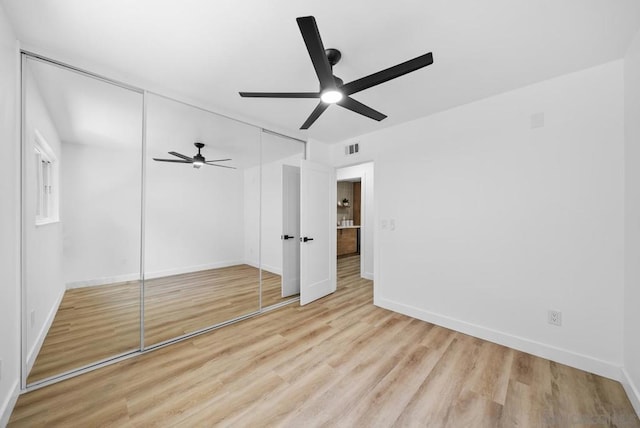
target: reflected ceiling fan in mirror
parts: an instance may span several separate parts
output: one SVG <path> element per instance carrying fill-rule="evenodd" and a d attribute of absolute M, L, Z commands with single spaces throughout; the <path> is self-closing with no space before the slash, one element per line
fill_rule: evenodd
<path fill-rule="evenodd" d="M 353 99 L 351 95 L 427 66 L 433 63 L 432 53 L 428 53 L 394 66 L 345 84 L 343 80 L 333 75 L 333 66 L 337 64 L 341 57 L 341 52 L 336 49 L 325 49 L 322 42 L 314 16 L 298 17 L 297 22 L 312 62 L 320 84 L 320 90 L 316 92 L 239 92 L 241 97 L 271 98 L 320 98 L 320 102 L 304 123 L 300 129 L 308 129 L 331 104 L 337 104 L 344 108 L 378 121 L 384 120 L 387 116 Z"/>
<path fill-rule="evenodd" d="M 180 159 L 165 159 L 153 158 L 153 160 L 163 162 L 181 163 L 192 164 L 194 168 L 199 168 L 204 165 L 219 167 L 223 168 L 236 169 L 235 167 L 220 165 L 216 164 L 219 162 L 223 162 L 233 160 L 231 159 L 218 159 L 207 161 L 205 157 L 201 154 L 201 150 L 206 144 L 199 142 L 195 142 L 194 145 L 198 149 L 198 153 L 191 157 L 172 151 L 167 153 Z"/>

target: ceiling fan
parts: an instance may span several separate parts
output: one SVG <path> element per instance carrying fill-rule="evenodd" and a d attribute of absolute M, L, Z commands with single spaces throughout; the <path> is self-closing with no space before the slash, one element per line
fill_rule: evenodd
<path fill-rule="evenodd" d="M 168 153 L 181 159 L 166 159 L 152 158 L 156 161 L 167 162 L 180 163 L 193 164 L 193 168 L 199 168 L 204 165 L 219 167 L 223 168 L 236 169 L 235 167 L 228 166 L 215 164 L 218 162 L 230 161 L 232 159 L 219 159 L 207 161 L 201 153 L 201 149 L 206 145 L 200 142 L 195 142 L 194 145 L 198 149 L 198 153 L 191 157 L 172 151 Z"/>
<path fill-rule="evenodd" d="M 380 121 L 386 118 L 387 116 L 357 101 L 349 96 L 356 93 L 432 64 L 434 59 L 431 52 L 394 66 L 345 84 L 343 80 L 333 75 L 333 66 L 337 64 L 341 58 L 340 50 L 330 48 L 325 51 L 314 16 L 298 17 L 297 22 L 319 80 L 320 88 L 319 92 L 239 92 L 241 97 L 273 98 L 320 98 L 320 102 L 309 116 L 300 129 L 308 129 L 331 104 L 335 104 L 375 120 Z"/>

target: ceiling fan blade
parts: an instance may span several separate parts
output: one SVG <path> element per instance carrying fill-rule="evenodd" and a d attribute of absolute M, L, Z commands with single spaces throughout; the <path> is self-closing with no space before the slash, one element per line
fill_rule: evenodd
<path fill-rule="evenodd" d="M 211 166 L 219 167 L 224 168 L 232 169 L 236 169 L 238 168 L 234 167 L 222 165 L 207 163 L 205 162 L 206 165 Z"/>
<path fill-rule="evenodd" d="M 433 63 L 433 57 L 431 52 L 418 57 L 370 75 L 348 83 L 342 86 L 342 89 L 346 95 L 350 95 L 393 79 L 427 66 Z"/>
<path fill-rule="evenodd" d="M 262 92 L 239 92 L 240 96 L 243 97 L 271 98 L 319 98 L 321 94 L 312 92 Z"/>
<path fill-rule="evenodd" d="M 345 108 L 375 120 L 380 121 L 386 118 L 387 116 L 361 103 L 350 97 L 346 97 L 337 103 L 337 104 Z"/>
<path fill-rule="evenodd" d="M 315 19 L 312 15 L 305 17 L 300 17 L 296 19 L 301 33 L 320 83 L 321 88 L 335 88 L 336 84 L 333 75 L 331 66 L 328 61 Z"/>
<path fill-rule="evenodd" d="M 194 160 L 190 157 L 176 152 L 170 151 L 172 152 L 167 152 L 172 155 L 192 162 Z"/>
<path fill-rule="evenodd" d="M 313 111 L 301 127 L 300 129 L 308 129 L 318 118 L 328 107 L 330 104 L 322 102 L 320 102 Z"/>
<path fill-rule="evenodd" d="M 164 162 L 183 163 L 193 163 L 193 161 L 191 160 L 186 160 L 168 159 L 163 159 L 153 158 L 153 160 L 158 161 Z"/>
<path fill-rule="evenodd" d="M 205 163 L 211 163 L 227 161 L 231 161 L 232 159 L 228 158 L 230 159 L 217 159 L 213 160 L 205 161 Z"/>

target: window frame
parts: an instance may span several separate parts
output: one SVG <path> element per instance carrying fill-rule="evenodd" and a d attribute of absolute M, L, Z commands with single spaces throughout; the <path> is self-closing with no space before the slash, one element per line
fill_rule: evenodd
<path fill-rule="evenodd" d="M 40 226 L 59 222 L 59 196 L 58 161 L 53 150 L 39 131 L 35 129 L 34 136 L 33 152 L 35 163 L 35 222 L 36 226 Z"/>

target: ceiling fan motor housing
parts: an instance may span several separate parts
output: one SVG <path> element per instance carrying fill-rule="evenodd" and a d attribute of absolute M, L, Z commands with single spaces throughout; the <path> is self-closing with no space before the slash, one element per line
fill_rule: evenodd
<path fill-rule="evenodd" d="M 332 68 L 340 61 L 341 57 L 341 52 L 338 50 L 333 48 L 329 48 L 324 51 Z M 344 80 L 334 75 L 333 76 L 335 81 L 337 89 L 344 85 Z M 322 91 L 322 87 L 319 89 Z"/>
<path fill-rule="evenodd" d="M 341 57 L 341 52 L 337 49 L 331 48 L 325 49 L 325 53 L 329 62 L 332 67 L 334 66 L 340 61 Z"/>

